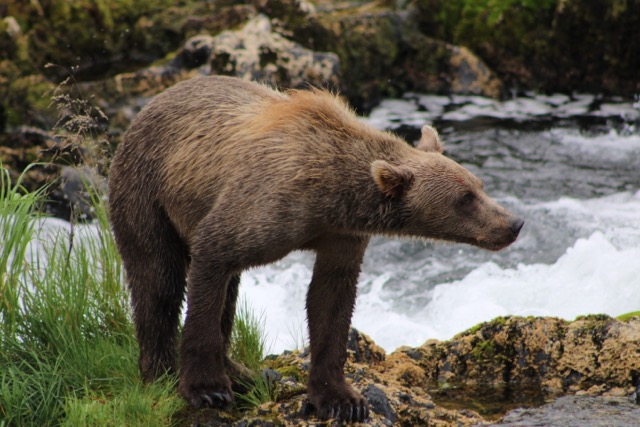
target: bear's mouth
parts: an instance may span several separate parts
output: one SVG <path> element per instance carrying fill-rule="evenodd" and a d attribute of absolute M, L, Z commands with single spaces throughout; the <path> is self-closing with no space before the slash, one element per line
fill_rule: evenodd
<path fill-rule="evenodd" d="M 511 236 L 507 238 L 499 240 L 489 240 L 484 236 L 480 236 L 467 243 L 468 243 L 481 248 L 493 251 L 498 251 L 507 247 L 512 244 L 516 240 L 517 236 Z"/>

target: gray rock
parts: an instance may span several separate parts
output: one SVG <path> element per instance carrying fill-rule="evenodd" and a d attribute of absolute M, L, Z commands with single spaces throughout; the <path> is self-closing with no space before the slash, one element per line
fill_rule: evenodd
<path fill-rule="evenodd" d="M 517 409 L 510 412 L 499 423 L 482 426 L 501 427 L 514 427 L 519 426 L 538 427 L 630 427 L 640 425 L 640 407 L 627 398 L 613 397 L 565 396 L 559 398 L 553 402 L 537 408 Z"/>
<path fill-rule="evenodd" d="M 384 392 L 379 388 L 373 385 L 369 385 L 364 391 L 363 394 L 368 400 L 371 410 L 384 417 L 392 423 L 395 423 L 397 419 L 397 415 L 391 406 L 389 400 Z"/>
<path fill-rule="evenodd" d="M 96 195 L 106 194 L 107 181 L 105 177 L 101 175 L 93 168 L 85 166 L 80 168 L 70 167 L 63 167 L 60 176 L 60 180 L 59 191 L 70 210 L 69 216 L 77 220 L 84 221 L 93 219 L 95 216 L 93 205 L 91 201 L 92 193 Z"/>

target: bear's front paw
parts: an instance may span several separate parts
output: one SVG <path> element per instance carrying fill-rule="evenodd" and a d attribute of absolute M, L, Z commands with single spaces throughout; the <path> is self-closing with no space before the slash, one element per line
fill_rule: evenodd
<path fill-rule="evenodd" d="M 369 416 L 369 412 L 367 400 L 358 393 L 353 390 L 349 385 L 345 384 L 331 386 L 327 384 L 323 387 L 310 387 L 309 392 L 309 402 L 304 409 L 306 416 L 315 410 L 316 416 L 321 419 L 336 419 L 343 422 L 364 422 Z"/>
<path fill-rule="evenodd" d="M 206 407 L 223 409 L 229 406 L 233 403 L 233 394 L 231 390 L 231 385 L 228 378 L 221 379 L 223 380 L 206 382 L 201 380 L 195 383 L 190 384 L 181 378 L 179 389 L 180 393 L 190 405 L 196 409 Z"/>

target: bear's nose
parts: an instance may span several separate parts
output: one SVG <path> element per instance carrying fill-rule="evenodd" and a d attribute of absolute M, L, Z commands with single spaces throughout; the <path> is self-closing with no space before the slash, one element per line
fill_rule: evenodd
<path fill-rule="evenodd" d="M 521 218 L 516 218 L 511 221 L 510 228 L 514 236 L 517 237 L 520 231 L 524 224 L 524 220 Z"/>

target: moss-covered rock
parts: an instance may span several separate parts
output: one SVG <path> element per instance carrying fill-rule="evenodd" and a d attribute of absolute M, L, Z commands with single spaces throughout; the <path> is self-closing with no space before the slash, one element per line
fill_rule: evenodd
<path fill-rule="evenodd" d="M 397 96 L 408 90 L 444 93 L 456 93 L 477 94 L 496 97 L 502 93 L 502 84 L 488 67 L 470 51 L 424 35 L 407 17 L 406 13 L 377 3 L 370 3 L 364 5 L 319 13 L 317 18 L 329 32 L 319 43 L 323 49 L 336 52 L 340 59 L 343 72 L 343 92 L 358 109 L 366 111 L 377 104 L 382 97 Z"/>
<path fill-rule="evenodd" d="M 429 382 L 437 383 L 450 383 L 472 385 L 535 385 L 548 392 L 559 393 L 588 389 L 595 385 L 611 388 L 620 387 L 631 390 L 636 384 L 640 370 L 640 319 L 634 318 L 624 322 L 605 316 L 588 316 L 571 322 L 553 318 L 522 318 L 514 317 L 500 318 L 463 333 L 448 342 L 429 342 L 419 349 L 418 363 L 424 370 Z"/>
<path fill-rule="evenodd" d="M 419 27 L 426 34 L 459 45 L 466 46 L 481 57 L 505 82 L 514 87 L 552 91 L 573 91 L 610 92 L 631 97 L 640 89 L 640 40 L 637 36 L 637 30 L 640 26 L 640 14 L 632 12 L 640 9 L 639 1 L 586 2 L 579 0 L 543 0 L 537 1 L 509 0 L 414 0 L 413 16 Z"/>
<path fill-rule="evenodd" d="M 4 123 L 9 129 L 20 125 L 37 126 L 47 129 L 52 127 L 55 123 L 57 118 L 57 113 L 51 104 L 51 97 L 56 86 L 43 76 L 38 74 L 20 77 L 5 77 L 8 83 L 4 91 L 5 96 L 3 106 Z M 10 68 L 10 64 L 5 63 Z M 7 71 L 11 73 L 12 69 Z"/>
<path fill-rule="evenodd" d="M 7 7 L 8 17 L 0 22 L 0 44 L 1 58 L 15 60 L 23 74 L 44 72 L 53 81 L 68 77 L 63 69 L 74 70 L 75 77 L 82 80 L 91 80 L 149 64 L 176 49 L 190 36 L 201 33 L 215 34 L 240 24 L 256 14 L 255 9 L 249 5 L 230 5 L 192 0 L 187 0 L 177 3 L 170 0 L 122 0 L 116 1 L 94 0 L 80 0 L 71 2 L 64 0 L 55 0 L 47 2 L 10 2 Z M 52 63 L 63 67 L 44 70 L 46 63 Z"/>

